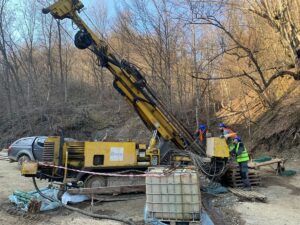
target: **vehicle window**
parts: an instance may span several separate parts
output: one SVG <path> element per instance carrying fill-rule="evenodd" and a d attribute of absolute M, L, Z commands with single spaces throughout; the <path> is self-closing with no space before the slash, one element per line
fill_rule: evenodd
<path fill-rule="evenodd" d="M 38 138 L 36 141 L 37 145 L 41 147 L 44 147 L 44 143 L 46 139 L 47 138 Z"/>
<path fill-rule="evenodd" d="M 19 140 L 14 144 L 19 145 L 31 145 L 33 142 L 34 138 L 24 138 Z"/>

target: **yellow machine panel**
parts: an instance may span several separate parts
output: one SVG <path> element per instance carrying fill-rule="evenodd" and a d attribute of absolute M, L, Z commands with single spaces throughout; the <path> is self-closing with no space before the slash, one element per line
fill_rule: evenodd
<path fill-rule="evenodd" d="M 213 157 L 228 158 L 229 156 L 229 149 L 225 139 L 224 138 L 214 137 L 210 137 L 212 138 L 207 138 L 207 144 L 206 153 L 208 157 Z"/>
<path fill-rule="evenodd" d="M 37 174 L 38 164 L 37 162 L 24 162 L 22 163 L 21 172 L 22 176 L 35 176 Z"/>
<path fill-rule="evenodd" d="M 72 141 L 70 142 L 65 142 L 63 148 L 63 159 L 64 163 L 66 159 L 66 154 L 68 154 L 68 161 L 67 159 L 68 166 L 79 167 L 79 168 L 83 167 L 84 152 L 85 142 L 79 141 Z"/>
<path fill-rule="evenodd" d="M 44 161 L 58 161 L 59 155 L 60 137 L 58 136 L 51 136 L 47 138 L 44 145 L 43 160 Z M 46 159 L 45 157 L 46 155 Z"/>
<path fill-rule="evenodd" d="M 136 142 L 85 142 L 85 162 L 85 167 L 103 167 L 126 166 L 133 166 L 137 165 L 137 161 Z"/>

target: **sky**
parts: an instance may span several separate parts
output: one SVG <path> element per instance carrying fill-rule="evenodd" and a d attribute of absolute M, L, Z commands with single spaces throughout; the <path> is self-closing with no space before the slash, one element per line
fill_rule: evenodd
<path fill-rule="evenodd" d="M 117 0 L 81 0 L 81 1 L 84 5 L 87 10 L 93 7 L 95 7 L 100 4 L 103 4 L 107 6 L 108 14 L 109 16 L 114 17 L 116 14 L 115 8 Z M 13 4 L 18 4 L 19 2 L 19 0 L 11 0 L 9 1 Z M 56 1 L 58 0 L 52 0 L 52 2 Z M 42 2 L 44 1 L 39 1 Z"/>
<path fill-rule="evenodd" d="M 116 7 L 120 1 L 121 0 L 81 0 L 85 7 L 85 14 L 88 15 L 93 21 L 93 12 L 97 6 L 105 5 L 106 6 L 108 19 L 112 22 L 116 16 Z M 22 5 L 26 0 L 21 1 L 19 0 L 9 0 L 9 4 L 12 9 L 16 9 L 13 11 L 15 12 L 14 16 L 18 21 L 23 19 L 21 14 L 19 15 L 20 10 L 22 10 Z M 87 24 L 93 29 L 92 25 L 83 13 L 79 14 Z M 39 3 L 40 3 L 39 7 L 46 7 L 47 5 L 46 0 L 40 0 Z M 21 38 L 20 30 L 17 29 L 14 33 L 14 34 L 16 38 L 17 39 Z M 58 0 L 51 0 L 48 2 L 55 2 Z M 16 26 L 20 26 L 20 25 L 17 21 L 16 25 L 17 24 Z M 42 14 L 41 9 L 37 9 L 41 12 Z M 106 28 L 109 29 L 109 26 Z M 68 26 L 70 25 L 69 23 Z"/>
<path fill-rule="evenodd" d="M 80 0 L 82 1 L 84 5 L 87 10 L 93 7 L 95 7 L 99 4 L 103 4 L 107 6 L 106 7 L 108 11 L 108 16 L 110 17 L 114 17 L 116 16 L 116 12 L 115 10 L 116 4 L 117 4 L 115 0 Z"/>

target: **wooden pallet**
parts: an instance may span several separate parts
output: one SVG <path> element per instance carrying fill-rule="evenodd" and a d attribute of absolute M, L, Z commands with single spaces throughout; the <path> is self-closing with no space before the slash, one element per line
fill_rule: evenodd
<path fill-rule="evenodd" d="M 239 168 L 230 168 L 223 177 L 223 179 L 227 185 L 231 186 L 232 187 L 243 187 L 243 184 L 242 179 L 240 175 Z M 259 186 L 261 183 L 261 178 L 259 172 L 255 170 L 251 169 L 250 169 L 248 173 L 248 178 L 251 185 L 252 186 Z"/>
<path fill-rule="evenodd" d="M 237 188 L 228 188 L 228 190 L 239 197 L 249 200 L 254 201 L 258 200 L 259 201 L 265 202 L 267 201 L 267 197 L 266 196 L 255 191 L 247 191 Z"/>

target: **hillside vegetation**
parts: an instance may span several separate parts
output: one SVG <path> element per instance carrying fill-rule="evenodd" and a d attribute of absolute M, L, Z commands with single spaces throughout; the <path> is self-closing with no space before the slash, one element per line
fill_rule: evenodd
<path fill-rule="evenodd" d="M 93 5 L 80 14 L 96 33 L 106 41 L 113 54 L 134 64 L 143 74 L 150 85 L 172 113 L 192 132 L 196 129 L 198 123 L 206 123 L 214 134 L 217 134 L 216 124 L 223 121 L 239 131 L 249 148 L 258 151 L 281 151 L 289 149 L 299 152 L 300 127 L 299 115 L 300 93 L 299 89 L 300 71 L 300 4 L 298 0 L 289 0 L 275 1 L 271 0 L 257 1 L 240 0 L 200 1 L 150 0 L 122 0 L 116 5 L 117 11 L 116 16 L 109 15 L 104 1 L 94 1 Z M 74 28 L 68 20 L 60 22 L 41 13 L 41 9 L 46 6 L 44 1 L 32 0 L 0 0 L 0 146 L 5 147 L 19 137 L 35 135 L 55 135 L 59 126 L 64 128 L 67 136 L 82 140 L 122 140 L 133 139 L 139 142 L 148 142 L 152 132 L 147 130 L 134 111 L 117 92 L 112 86 L 113 76 L 99 65 L 97 58 L 90 52 L 76 49 L 73 44 Z"/>

